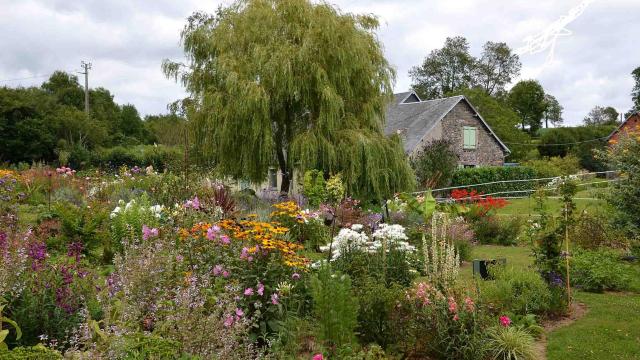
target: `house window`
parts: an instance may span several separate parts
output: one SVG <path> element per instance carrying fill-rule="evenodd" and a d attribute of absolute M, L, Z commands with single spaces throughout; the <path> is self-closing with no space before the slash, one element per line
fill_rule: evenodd
<path fill-rule="evenodd" d="M 277 170 L 274 168 L 270 168 L 269 171 L 268 175 L 269 187 L 273 189 L 273 188 L 277 188 Z"/>
<path fill-rule="evenodd" d="M 465 126 L 463 128 L 463 149 L 476 149 L 476 133 L 477 129 L 475 127 Z"/>

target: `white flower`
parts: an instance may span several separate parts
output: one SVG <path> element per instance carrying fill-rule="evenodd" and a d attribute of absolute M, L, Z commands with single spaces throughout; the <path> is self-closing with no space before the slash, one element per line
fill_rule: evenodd
<path fill-rule="evenodd" d="M 359 232 L 363 229 L 363 225 L 361 224 L 353 224 L 351 227 L 352 230 Z"/>

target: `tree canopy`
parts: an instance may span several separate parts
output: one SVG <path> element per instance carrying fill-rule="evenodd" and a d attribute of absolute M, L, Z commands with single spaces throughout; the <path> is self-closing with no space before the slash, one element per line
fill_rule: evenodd
<path fill-rule="evenodd" d="M 341 173 L 351 194 L 381 197 L 413 186 L 413 176 L 398 138 L 386 138 L 383 133 L 385 106 L 390 99 L 394 71 L 384 57 L 375 31 L 379 23 L 375 17 L 342 13 L 326 3 L 312 3 L 306 0 L 240 0 L 212 15 L 197 13 L 190 17 L 181 35 L 188 64 L 165 61 L 163 68 L 167 75 L 181 80 L 190 94 L 191 107 L 187 114 L 192 126 L 196 148 L 224 175 L 260 182 L 266 178 L 269 167 L 277 164 L 283 175 L 281 191 L 288 191 L 293 170 L 319 169 L 327 173 Z"/>
<path fill-rule="evenodd" d="M 595 106 L 588 114 L 583 120 L 584 124 L 588 126 L 601 125 L 613 125 L 619 122 L 618 121 L 619 113 L 613 107 L 609 106 L 605 107 L 601 106 Z"/>
<path fill-rule="evenodd" d="M 545 93 L 539 82 L 535 80 L 524 80 L 519 82 L 509 91 L 508 98 L 508 102 L 521 119 L 521 124 L 523 131 L 528 125 L 530 134 L 535 134 L 541 126 L 541 121 L 547 106 L 545 99 Z"/>
<path fill-rule="evenodd" d="M 556 127 L 561 124 L 562 124 L 563 120 L 562 113 L 564 109 L 563 108 L 555 97 L 549 94 L 545 94 L 545 98 L 546 108 L 543 114 L 543 118 L 545 122 L 545 128 L 548 128 L 549 122 Z"/>
<path fill-rule="evenodd" d="M 640 66 L 633 70 L 632 75 L 632 76 L 634 80 L 634 86 L 631 93 L 632 97 L 633 105 L 631 112 L 640 112 Z"/>
<path fill-rule="evenodd" d="M 504 91 L 504 87 L 512 81 L 520 72 L 521 64 L 517 55 L 513 53 L 506 43 L 488 41 L 484 46 L 480 58 L 473 57 L 469 52 L 469 44 L 465 37 L 459 37 L 447 38 L 443 47 L 432 51 L 424 60 L 422 65 L 414 67 L 410 70 L 410 75 L 413 81 L 412 88 L 424 99 L 432 99 L 441 97 L 454 91 L 472 87 L 480 88 L 488 94 L 493 95 Z"/>

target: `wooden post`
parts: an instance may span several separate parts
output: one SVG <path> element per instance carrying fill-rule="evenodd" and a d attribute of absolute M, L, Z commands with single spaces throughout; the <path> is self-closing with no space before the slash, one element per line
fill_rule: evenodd
<path fill-rule="evenodd" d="M 568 204 L 565 203 L 565 251 L 566 273 L 566 280 L 567 294 L 569 310 L 571 313 L 571 290 L 570 279 L 569 246 L 568 223 Z"/>

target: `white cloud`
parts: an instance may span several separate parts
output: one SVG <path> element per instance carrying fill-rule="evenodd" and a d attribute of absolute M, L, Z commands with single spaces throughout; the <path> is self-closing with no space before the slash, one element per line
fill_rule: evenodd
<path fill-rule="evenodd" d="M 180 59 L 179 33 L 189 15 L 195 11 L 214 11 L 222 1 L 122 0 L 0 0 L 3 15 L 0 19 L 3 49 L 0 53 L 0 80 L 48 74 L 57 69 L 78 71 L 80 60 L 92 61 L 91 85 L 109 88 L 119 103 L 134 103 L 143 114 L 165 112 L 166 104 L 185 95 L 180 86 L 164 78 L 159 67 L 163 58 Z M 385 47 L 385 53 L 398 72 L 396 91 L 406 90 L 411 83 L 407 73 L 412 66 L 419 65 L 430 51 L 441 46 L 447 36 L 461 35 L 468 38 L 473 55 L 478 55 L 485 41 L 506 41 L 513 49 L 522 46 L 525 38 L 540 32 L 582 1 L 530 0 L 460 0 L 454 1 L 428 0 L 377 0 L 333 0 L 343 11 L 376 14 L 381 20 L 379 35 Z M 565 120 L 576 125 L 594 105 L 611 105 L 622 111 L 628 110 L 631 104 L 629 93 L 633 85 L 629 73 L 640 64 L 640 48 L 636 43 L 639 33 L 633 26 L 640 11 L 640 3 L 636 0 L 596 0 L 576 19 L 566 26 L 573 35 L 557 38 L 554 61 L 545 67 L 546 53 L 522 56 L 523 68 L 521 78 L 537 78 L 549 93 L 554 94 L 565 108 Z M 45 78 L 0 83 L 0 85 L 27 85 L 40 84 Z"/>

